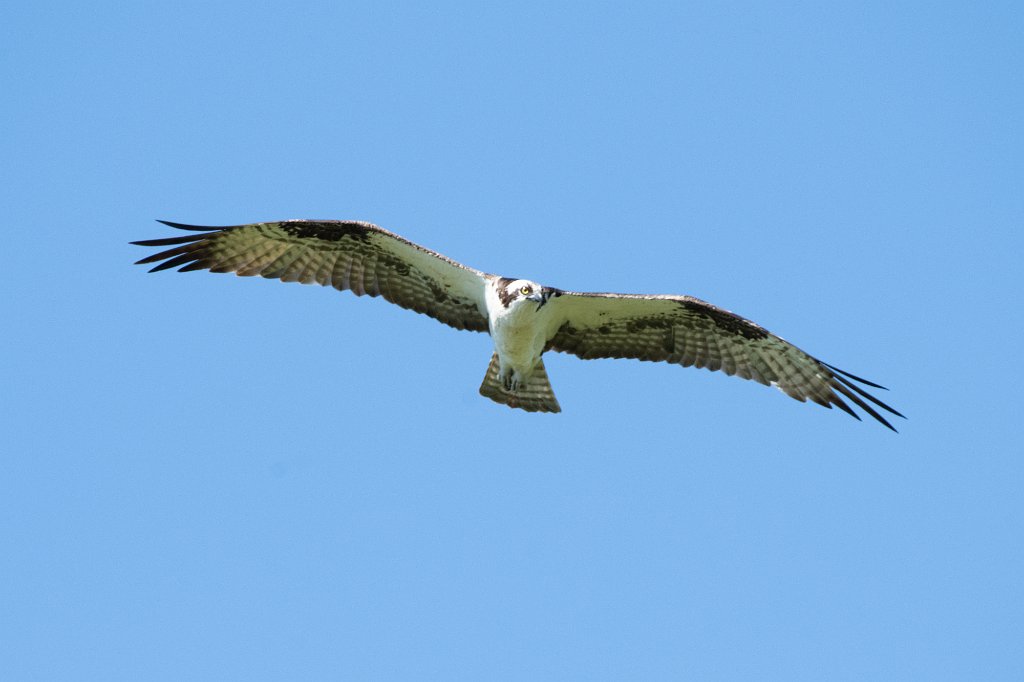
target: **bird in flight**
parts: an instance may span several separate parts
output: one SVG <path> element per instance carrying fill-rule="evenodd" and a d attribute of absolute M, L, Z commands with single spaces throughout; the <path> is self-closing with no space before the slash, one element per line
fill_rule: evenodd
<path fill-rule="evenodd" d="M 774 387 L 802 403 L 808 400 L 830 409 L 833 405 L 860 420 L 847 400 L 890 429 L 896 430 L 876 407 L 899 417 L 904 416 L 857 385 L 885 388 L 828 365 L 743 317 L 691 296 L 570 292 L 528 280 L 499 276 L 475 270 L 370 223 L 351 221 L 290 220 L 223 227 L 205 227 L 158 221 L 195 234 L 133 242 L 144 247 L 172 247 L 138 260 L 137 264 L 156 264 L 150 272 L 176 268 L 180 271 L 205 270 L 323 285 L 384 299 L 459 329 L 490 333 L 495 347 L 479 393 L 498 403 L 532 412 L 560 412 L 542 357 L 548 351 L 571 353 L 583 359 L 622 358 L 665 362 L 723 372 Z"/>

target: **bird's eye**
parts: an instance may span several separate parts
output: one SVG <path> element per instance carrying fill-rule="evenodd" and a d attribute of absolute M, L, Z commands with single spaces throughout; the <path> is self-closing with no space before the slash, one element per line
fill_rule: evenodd
<path fill-rule="evenodd" d="M 523 286 L 520 290 L 520 294 L 527 295 L 531 293 L 531 287 L 527 286 Z"/>

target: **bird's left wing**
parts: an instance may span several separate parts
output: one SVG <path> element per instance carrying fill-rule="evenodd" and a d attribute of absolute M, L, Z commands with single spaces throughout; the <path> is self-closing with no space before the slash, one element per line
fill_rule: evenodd
<path fill-rule="evenodd" d="M 484 291 L 489 275 L 468 267 L 374 225 L 365 222 L 289 220 L 224 227 L 201 227 L 161 221 L 168 226 L 198 233 L 184 236 L 133 242 L 138 245 L 153 247 L 174 247 L 141 259 L 138 264 L 158 263 L 150 272 L 176 267 L 182 271 L 207 269 L 213 272 L 234 272 L 241 276 L 254 276 L 330 286 L 360 295 L 380 296 L 402 307 L 426 314 L 457 329 L 488 331 L 488 323 Z"/>
<path fill-rule="evenodd" d="M 877 388 L 884 388 L 826 364 L 749 320 L 695 298 L 686 296 L 579 293 L 556 290 L 549 303 L 558 314 L 553 316 L 555 327 L 549 335 L 547 349 L 574 354 L 584 359 L 605 358 L 631 358 L 650 361 L 661 361 L 722 372 L 777 387 L 791 397 L 802 402 L 809 400 L 829 408 L 835 405 L 855 417 L 860 418 L 842 398 L 848 399 L 890 429 L 896 430 L 870 403 L 898 416 L 902 415 L 858 386 L 855 381 Z"/>

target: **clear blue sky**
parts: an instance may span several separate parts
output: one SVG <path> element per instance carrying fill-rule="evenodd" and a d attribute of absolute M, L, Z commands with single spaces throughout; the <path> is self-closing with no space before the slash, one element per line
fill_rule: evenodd
<path fill-rule="evenodd" d="M 0 12 L 0 154 L 4 244 L 0 392 L 0 676 L 7 680 L 358 679 L 1024 679 L 1024 517 L 1019 374 L 1024 206 L 1024 14 L 1017 3 L 508 4 L 376 3 L 7 3 Z M 476 394 L 492 350 L 487 336 L 455 331 L 381 301 L 314 287 L 204 273 L 147 275 L 129 241 L 171 235 L 155 218 L 214 225 L 296 217 L 367 219 L 481 269 L 579 290 L 693 294 L 749 317 L 828 362 L 891 387 L 884 397 L 909 416 L 896 434 L 735 378 L 665 365 L 552 356 L 546 361 L 563 414 L 516 413 Z"/>

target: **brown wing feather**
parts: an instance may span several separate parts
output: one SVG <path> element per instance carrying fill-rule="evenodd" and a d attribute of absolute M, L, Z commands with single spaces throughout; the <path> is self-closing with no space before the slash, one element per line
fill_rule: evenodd
<path fill-rule="evenodd" d="M 474 270 L 369 223 L 349 221 L 315 221 L 291 220 L 226 227 L 200 227 L 160 221 L 172 227 L 198 233 L 184 236 L 132 242 L 139 245 L 153 247 L 173 247 L 141 259 L 138 264 L 156 263 L 151 272 L 172 268 L 186 271 L 206 269 L 215 272 L 234 272 L 242 276 L 254 276 L 330 286 L 360 295 L 380 296 L 402 307 L 426 314 L 455 328 L 487 332 L 488 326 L 484 297 L 485 273 Z"/>
<path fill-rule="evenodd" d="M 848 399 L 890 429 L 896 430 L 869 402 L 899 417 L 904 416 L 852 382 L 858 381 L 877 388 L 883 388 L 823 363 L 786 341 L 745 318 L 692 297 L 561 292 L 551 303 L 559 309 L 561 324 L 548 341 L 547 349 L 574 354 L 584 359 L 607 358 L 630 358 L 648 361 L 661 361 L 717 371 L 777 387 L 791 397 L 802 402 L 810 400 L 829 409 L 834 405 L 860 419 L 843 399 Z"/>

